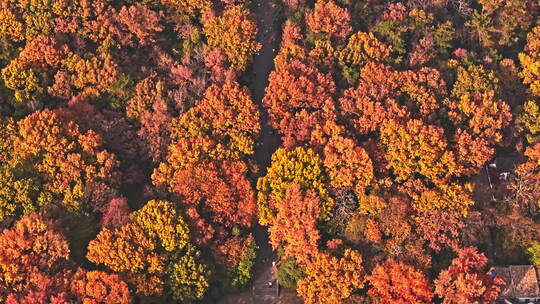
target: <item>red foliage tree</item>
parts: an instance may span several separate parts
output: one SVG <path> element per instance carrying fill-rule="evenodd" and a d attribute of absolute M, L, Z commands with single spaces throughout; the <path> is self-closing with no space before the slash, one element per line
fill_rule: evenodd
<path fill-rule="evenodd" d="M 141 183 L 144 179 L 144 170 L 149 157 L 146 148 L 151 145 L 144 145 L 145 141 L 138 136 L 137 128 L 131 124 L 125 116 L 118 112 L 106 109 L 99 109 L 90 103 L 90 99 L 79 95 L 70 99 L 66 107 L 60 108 L 55 110 L 56 114 L 63 119 L 75 122 L 80 127 L 81 131 L 87 131 L 92 130 L 100 134 L 103 140 L 103 144 L 109 151 L 114 153 L 120 159 L 120 170 L 122 171 L 123 182 L 128 183 Z"/>
<path fill-rule="evenodd" d="M 237 76 L 237 72 L 232 68 L 228 68 L 226 65 L 226 58 L 221 49 L 215 48 L 207 51 L 204 58 L 205 66 L 209 69 L 211 74 L 210 79 L 213 83 L 218 84 L 223 84 L 227 82 L 231 82 L 236 81 Z"/>
<path fill-rule="evenodd" d="M 384 303 L 391 304 L 424 304 L 431 303 L 433 293 L 429 284 L 423 273 L 410 266 L 392 259 L 390 259 L 376 266 L 373 270 L 371 274 L 365 277 L 372 287 L 368 290 L 368 295 L 380 298 Z"/>
<path fill-rule="evenodd" d="M 170 132 L 172 119 L 172 115 L 166 97 L 165 88 L 166 90 L 165 81 L 153 74 L 137 83 L 135 90 L 135 94 L 127 103 L 126 112 L 126 116 L 131 119 L 139 121 L 141 127 L 137 132 L 138 137 L 144 144 L 145 153 L 154 163 L 158 163 L 166 158 L 167 148 L 170 142 Z"/>
<path fill-rule="evenodd" d="M 199 163 L 175 172 L 173 178 L 169 183 L 172 191 L 180 195 L 183 203 L 188 209 L 187 216 L 195 223 L 201 223 L 201 217 L 211 221 L 205 225 L 219 224 L 228 227 L 239 225 L 245 227 L 251 227 L 255 221 L 257 212 L 255 197 L 250 181 L 246 178 L 247 166 L 241 162 L 222 161 L 224 162 Z M 215 230 L 207 228 L 202 231 L 195 231 L 200 242 L 205 243 L 210 235 L 199 232 Z"/>
<path fill-rule="evenodd" d="M 113 228 L 119 227 L 127 223 L 128 223 L 130 210 L 126 198 L 121 197 L 119 198 L 115 198 L 110 201 L 105 207 L 103 211 L 102 222 L 102 227 Z"/>
<path fill-rule="evenodd" d="M 9 293 L 5 302 L 7 304 L 35 304 L 39 303 L 60 304 L 74 304 L 78 302 L 73 299 L 73 295 L 69 293 L 69 280 L 72 278 L 68 272 L 65 276 L 62 272 L 54 275 L 37 272 L 39 273 L 33 273 L 24 290 L 20 292 Z"/>
<path fill-rule="evenodd" d="M 38 68 L 50 72 L 59 68 L 64 58 L 71 53 L 68 46 L 59 42 L 54 38 L 44 35 L 40 35 L 26 44 L 18 59 L 24 66 Z"/>
<path fill-rule="evenodd" d="M 305 63 L 298 59 L 293 59 L 277 67 L 275 71 L 270 74 L 269 82 L 263 102 L 268 109 L 272 126 L 280 131 L 284 136 L 283 140 L 285 146 L 290 147 L 309 140 L 311 132 L 317 125 L 323 124 L 325 120 L 335 119 L 335 107 L 332 97 L 337 90 L 330 74 L 323 73 L 313 66 Z"/>
<path fill-rule="evenodd" d="M 418 226 L 416 231 L 420 234 L 420 238 L 427 243 L 428 247 L 438 252 L 444 248 L 450 248 L 455 250 L 459 248 L 461 233 L 465 226 L 463 216 L 457 212 L 452 210 L 432 210 L 425 212 L 416 218 Z"/>
<path fill-rule="evenodd" d="M 61 297 L 61 293 L 65 291 L 63 277 L 64 268 L 68 265 L 69 250 L 67 242 L 63 235 L 59 233 L 51 222 L 36 214 L 32 214 L 16 222 L 13 228 L 4 230 L 0 236 L 0 299 L 5 300 L 8 295 L 13 294 L 11 298 L 12 303 L 27 303 L 32 298 L 48 300 L 52 297 Z"/>
<path fill-rule="evenodd" d="M 154 163 L 158 163 L 165 159 L 168 145 L 170 141 L 169 137 L 172 118 L 169 112 L 167 105 L 164 100 L 158 98 L 152 106 L 152 109 L 143 112 L 140 118 L 141 127 L 137 133 L 139 137 L 145 144 L 146 154 L 151 158 Z"/>
<path fill-rule="evenodd" d="M 130 292 L 126 283 L 116 274 L 111 274 L 101 271 L 91 271 L 79 270 L 74 276 L 70 285 L 70 291 L 79 301 L 85 304 L 96 304 L 100 303 L 113 304 L 128 304 L 132 302 Z"/>
<path fill-rule="evenodd" d="M 127 33 L 122 38 L 122 45 L 126 45 L 133 46 L 137 43 L 142 46 L 147 46 L 156 42 L 156 34 L 164 29 L 160 23 L 162 15 L 152 10 L 148 6 L 142 5 L 133 5 L 135 6 L 122 7 L 115 16 L 115 20 L 118 24 L 119 32 Z"/>
<path fill-rule="evenodd" d="M 163 28 L 159 23 L 161 18 L 160 14 L 148 8 L 148 6 L 140 5 L 125 7 L 124 5 L 119 11 L 111 6 L 96 5 L 96 19 L 87 21 L 83 23 L 84 29 L 84 33 L 94 42 L 110 47 L 111 43 L 119 47 L 126 47 L 147 46 L 155 42 L 156 36 Z"/>
<path fill-rule="evenodd" d="M 482 253 L 478 253 L 475 248 L 470 247 L 457 250 L 458 256 L 452 260 L 452 264 L 445 270 L 442 271 L 435 282 L 435 293 L 443 298 L 443 304 L 474 304 L 478 303 L 482 304 L 495 303 L 505 283 L 500 277 L 494 277 L 490 274 L 486 273 L 485 270 L 488 260 Z"/>
<path fill-rule="evenodd" d="M 357 133 L 364 134 L 378 130 L 383 122 L 387 119 L 402 117 L 407 117 L 409 114 L 405 107 L 399 105 L 397 98 L 401 95 L 399 88 L 404 81 L 401 75 L 386 65 L 369 62 L 361 69 L 360 79 L 358 87 L 349 89 L 344 92 L 343 97 L 339 99 L 339 104 L 344 116 Z"/>
<path fill-rule="evenodd" d="M 412 67 L 423 66 L 436 57 L 434 37 L 431 35 L 426 35 L 426 36 L 413 44 L 413 48 L 412 52 L 408 55 L 408 65 Z"/>
<path fill-rule="evenodd" d="M 318 243 L 320 236 L 317 226 L 318 218 L 320 217 L 321 201 L 315 192 L 310 190 L 304 192 L 298 184 L 292 184 L 287 187 L 284 199 L 277 205 L 278 212 L 272 226 L 269 228 L 270 240 L 274 250 L 284 243 L 284 258 L 294 257 L 300 265 L 306 265 L 310 263 L 313 256 L 317 254 L 318 250 Z"/>
<path fill-rule="evenodd" d="M 314 10 L 306 15 L 306 22 L 308 29 L 316 33 L 323 33 L 328 34 L 331 38 L 335 38 L 342 42 L 349 34 L 352 30 L 350 23 L 350 15 L 347 9 L 339 7 L 331 0 L 317 0 Z"/>
<path fill-rule="evenodd" d="M 284 23 L 283 28 L 283 32 L 281 42 L 281 48 L 283 48 L 296 45 L 297 43 L 303 39 L 302 31 L 300 26 L 294 23 L 290 20 L 288 20 Z"/>
<path fill-rule="evenodd" d="M 470 175 L 478 173 L 478 170 L 488 161 L 493 157 L 495 151 L 488 141 L 482 138 L 473 136 L 469 131 L 458 129 L 452 138 L 455 150 L 457 170 L 463 175 Z"/>

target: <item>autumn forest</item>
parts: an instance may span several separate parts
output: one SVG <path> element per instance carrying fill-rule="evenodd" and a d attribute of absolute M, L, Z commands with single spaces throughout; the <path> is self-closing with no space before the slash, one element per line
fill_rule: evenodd
<path fill-rule="evenodd" d="M 267 304 L 253 293 L 265 270 L 275 277 L 261 279 L 283 304 L 497 304 L 508 282 L 491 270 L 497 265 L 540 265 L 540 2 L 535 0 L 0 0 L 0 304 L 89 304 L 168 303 Z M 294 301 L 283 300 L 280 294 L 289 294 Z"/>

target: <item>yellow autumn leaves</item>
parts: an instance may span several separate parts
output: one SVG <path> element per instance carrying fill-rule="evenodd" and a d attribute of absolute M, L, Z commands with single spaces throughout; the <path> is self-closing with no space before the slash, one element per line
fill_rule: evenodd
<path fill-rule="evenodd" d="M 207 37 L 209 47 L 214 48 L 219 48 L 227 58 L 233 68 L 239 71 L 244 71 L 251 59 L 253 53 L 260 49 L 260 45 L 256 40 L 257 28 L 255 23 L 250 16 L 249 10 L 242 6 L 232 6 L 224 11 L 223 15 L 212 18 L 204 24 L 204 32 Z"/>
<path fill-rule="evenodd" d="M 161 293 L 165 285 L 172 289 L 175 299 L 184 300 L 201 298 L 209 285 L 208 279 L 209 271 L 206 265 L 200 262 L 200 252 L 190 243 L 189 229 L 183 218 L 171 202 L 152 200 L 139 210 L 131 213 L 131 222 L 113 230 L 105 228 L 89 243 L 87 258 L 97 264 L 101 264 L 114 271 L 124 274 L 130 284 L 136 288 L 138 293 L 149 295 Z"/>

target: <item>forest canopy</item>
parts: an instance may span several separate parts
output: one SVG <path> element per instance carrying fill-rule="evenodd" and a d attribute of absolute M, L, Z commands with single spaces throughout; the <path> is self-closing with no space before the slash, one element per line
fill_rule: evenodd
<path fill-rule="evenodd" d="M 0 9 L 0 302 L 9 304 L 42 303 L 96 304 L 161 303 L 242 303 L 256 298 L 257 283 L 273 290 L 305 304 L 497 303 L 511 283 L 493 270 L 495 265 L 540 265 L 540 8 L 537 0 L 423 0 L 153 0 L 37 1 L 3 0 Z M 268 280 L 258 274 L 273 273 Z"/>

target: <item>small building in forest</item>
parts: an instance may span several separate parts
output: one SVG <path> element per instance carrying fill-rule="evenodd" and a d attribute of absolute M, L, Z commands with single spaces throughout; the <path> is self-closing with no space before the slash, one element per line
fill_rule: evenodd
<path fill-rule="evenodd" d="M 513 304 L 522 303 L 540 303 L 540 290 L 538 274 L 536 269 L 531 265 L 515 265 L 511 266 L 498 266 L 494 268 L 496 275 L 504 279 L 506 284 L 501 294 L 501 303 L 509 303 Z"/>

